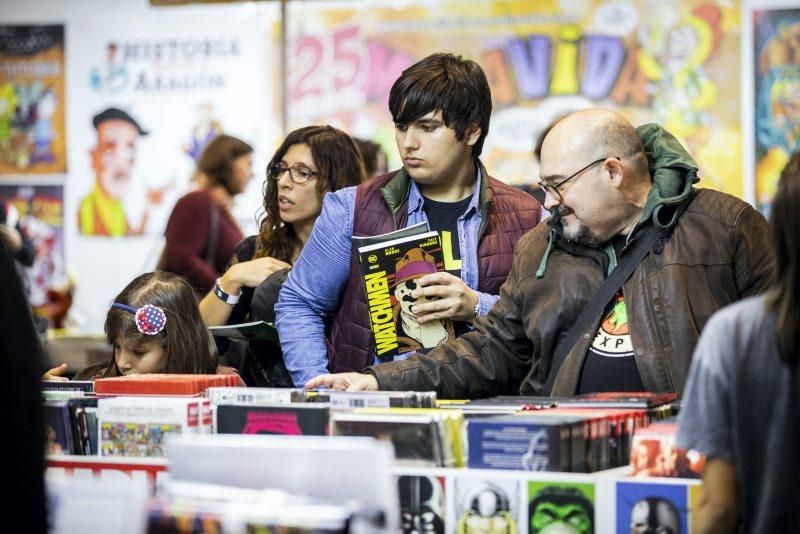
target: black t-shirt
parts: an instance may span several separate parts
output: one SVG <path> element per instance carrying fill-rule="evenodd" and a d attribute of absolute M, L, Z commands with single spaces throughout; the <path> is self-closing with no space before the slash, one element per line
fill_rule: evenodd
<path fill-rule="evenodd" d="M 457 202 L 445 202 L 435 201 L 424 197 L 423 208 L 428 219 L 430 229 L 439 233 L 444 260 L 444 267 L 445 271 L 461 279 L 461 259 L 458 228 L 458 220 L 466 211 L 472 199 L 471 195 Z M 466 333 L 469 329 L 466 322 L 454 321 L 454 327 L 456 336 Z"/>
<path fill-rule="evenodd" d="M 627 309 L 623 292 L 621 287 L 613 299 L 606 307 L 603 318 L 594 339 L 588 349 L 582 370 L 578 387 L 579 393 L 586 393 L 604 391 L 643 391 L 644 387 L 636 364 L 627 315 Z M 617 235 L 610 242 L 617 257 L 624 246 L 626 237 Z"/>
<path fill-rule="evenodd" d="M 440 234 L 442 249 L 444 255 L 445 271 L 457 277 L 461 278 L 461 260 L 458 229 L 457 220 L 464 214 L 472 199 L 471 195 L 457 202 L 439 202 L 424 197 L 423 207 L 429 222 L 430 229 L 436 231 Z"/>

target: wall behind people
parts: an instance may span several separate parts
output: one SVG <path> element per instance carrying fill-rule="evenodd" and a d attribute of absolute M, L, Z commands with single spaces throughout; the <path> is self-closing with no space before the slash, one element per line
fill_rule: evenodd
<path fill-rule="evenodd" d="M 151 6 L 149 0 L 51 2 L 47 0 L 3 0 L 3 24 L 63 24 L 65 83 L 43 83 L 38 89 L 41 117 L 30 124 L 38 146 L 49 141 L 58 160 L 58 147 L 67 147 L 67 170 L 35 180 L 64 187 L 64 230 L 67 264 L 76 275 L 75 319 L 98 328 L 105 296 L 120 290 L 120 283 L 153 266 L 161 246 L 160 235 L 173 202 L 186 191 L 193 157 L 209 134 L 222 130 L 250 142 L 256 149 L 254 167 L 261 170 L 283 133 L 280 126 L 281 84 L 286 83 L 288 128 L 328 123 L 381 144 L 390 156 L 389 168 L 400 167 L 386 105 L 389 87 L 403 69 L 433 51 L 452 51 L 477 60 L 487 72 L 494 99 L 492 124 L 482 156 L 490 172 L 512 183 L 535 183 L 539 169 L 531 153 L 537 135 L 561 112 L 598 105 L 617 109 L 635 124 L 657 120 L 676 135 L 700 164 L 701 185 L 716 188 L 764 204 L 774 185 L 774 171 L 782 159 L 769 145 L 798 144 L 790 96 L 798 83 L 791 73 L 799 60 L 787 44 L 800 24 L 796 7 L 772 16 L 749 16 L 751 12 L 787 3 L 781 0 L 730 2 L 726 0 L 649 0 L 534 3 L 525 0 L 488 2 L 370 0 L 288 1 L 288 74 L 280 77 L 278 2 Z M 126 179 L 123 171 L 116 196 L 99 205 L 117 213 L 101 232 L 122 235 L 114 239 L 79 231 L 79 209 L 85 199 L 84 228 L 93 227 L 92 200 L 102 158 L 92 155 L 102 134 L 92 121 L 113 107 L 128 114 L 139 125 L 129 142 L 137 148 Z M 744 39 L 745 49 L 754 51 L 756 94 L 741 100 L 740 74 L 749 55 L 740 55 L 740 42 L 759 23 L 757 35 Z M 240 219 L 254 231 L 253 213 L 259 197 L 256 179 L 235 210 Z M 755 144 L 742 136 L 742 117 L 751 137 L 756 98 L 769 113 L 756 127 L 768 135 Z M 747 179 L 759 163 L 759 188 Z M 731 155 L 754 152 L 753 165 Z M 0 72 L 1 87 L 15 70 Z"/>
<path fill-rule="evenodd" d="M 64 184 L 63 214 L 66 263 L 75 277 L 76 291 L 72 314 L 73 324 L 99 332 L 110 296 L 116 294 L 128 280 L 154 266 L 162 246 L 164 227 L 174 202 L 189 189 L 195 160 L 205 143 L 222 131 L 246 140 L 255 147 L 254 168 L 264 169 L 267 156 L 281 137 L 280 122 L 273 108 L 273 86 L 267 60 L 273 53 L 272 45 L 265 37 L 278 12 L 276 5 L 221 5 L 154 7 L 146 0 L 120 0 L 111 7 L 102 0 L 78 0 L 64 4 L 44 0 L 10 0 L 3 3 L 3 25 L 58 22 L 64 26 L 65 97 L 57 98 L 58 105 L 66 106 L 66 129 L 55 132 L 67 140 L 67 172 L 46 177 L 47 182 Z M 254 180 L 246 192 L 237 198 L 234 214 L 248 234 L 255 230 L 255 214 L 260 205 L 259 180 Z M 8 183 L 44 180 L 21 175 Z"/>
<path fill-rule="evenodd" d="M 319 120 L 334 123 L 359 137 L 377 140 L 387 148 L 394 133 L 385 105 L 391 82 L 407 67 L 436 50 L 459 53 L 479 62 L 487 73 L 493 96 L 493 116 L 481 159 L 495 176 L 512 183 L 535 182 L 537 167 L 531 154 L 537 134 L 559 113 L 592 106 L 616 108 L 635 124 L 657 121 L 675 134 L 699 162 L 704 185 L 742 196 L 741 160 L 729 156 L 741 146 L 738 78 L 740 30 L 738 24 L 727 24 L 740 18 L 739 5 L 717 0 L 676 0 L 665 2 L 651 0 L 566 2 L 554 3 L 521 1 L 494 2 L 370 2 L 314 1 L 289 3 L 289 126 L 296 126 Z M 390 167 L 397 168 L 400 162 L 392 149 Z"/>

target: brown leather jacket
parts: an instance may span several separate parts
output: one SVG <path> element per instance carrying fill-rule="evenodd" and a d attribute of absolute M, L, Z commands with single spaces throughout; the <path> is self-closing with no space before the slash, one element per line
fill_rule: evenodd
<path fill-rule="evenodd" d="M 770 239 L 767 222 L 750 205 L 730 195 L 711 190 L 696 190 L 669 234 L 656 244 L 623 287 L 637 366 L 646 389 L 653 391 L 683 391 L 693 351 L 702 329 L 714 311 L 737 300 L 763 291 L 769 284 L 774 260 L 765 245 Z M 603 250 L 572 247 L 558 239 L 549 256 L 544 277 L 535 276 L 548 246 L 548 225 L 541 224 L 520 239 L 509 278 L 500 290 L 500 300 L 486 317 L 476 322 L 476 330 L 426 355 L 417 355 L 407 360 L 370 367 L 382 390 L 435 390 L 441 398 L 476 398 L 505 394 L 542 395 L 553 351 L 604 279 L 607 259 Z M 558 371 L 551 395 L 573 395 L 576 391 L 582 366 L 591 337 L 586 336 L 575 345 Z"/>

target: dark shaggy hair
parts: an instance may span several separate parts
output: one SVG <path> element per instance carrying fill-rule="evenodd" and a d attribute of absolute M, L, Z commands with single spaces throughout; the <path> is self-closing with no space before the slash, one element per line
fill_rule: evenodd
<path fill-rule="evenodd" d="M 344 132 L 331 126 L 306 126 L 290 133 L 278 148 L 267 166 L 267 176 L 264 182 L 264 207 L 265 215 L 260 224 L 254 259 L 269 256 L 291 264 L 293 253 L 301 244 L 291 224 L 284 224 L 278 209 L 278 182 L 269 178 L 269 170 L 274 162 L 280 162 L 293 145 L 308 145 L 318 171 L 316 186 L 320 193 L 337 191 L 341 188 L 359 184 L 365 180 L 364 161 L 353 138 Z"/>
<path fill-rule="evenodd" d="M 771 212 L 771 222 L 777 265 L 774 290 L 769 294 L 767 305 L 777 316 L 777 323 L 776 327 L 781 357 L 785 362 L 793 365 L 797 364 L 800 347 L 800 281 L 800 153 L 796 151 L 782 172 L 777 191 L 772 203 Z"/>
<path fill-rule="evenodd" d="M 233 178 L 233 162 L 239 157 L 253 153 L 253 148 L 247 143 L 235 137 L 223 134 L 215 137 L 203 150 L 196 164 L 197 172 L 205 175 L 209 181 L 209 185 L 221 185 L 232 195 L 236 195 L 231 186 Z"/>
<path fill-rule="evenodd" d="M 481 128 L 481 134 L 477 142 L 472 148 L 472 155 L 477 158 L 481 154 L 484 141 L 488 133 L 492 105 L 490 89 L 484 72 L 478 63 L 452 54 L 444 53 L 435 53 L 423 59 L 405 70 L 392 86 L 389 98 L 389 107 L 393 120 L 397 124 L 410 124 L 428 113 L 441 111 L 445 125 L 454 130 L 459 141 L 464 139 L 468 128 L 473 124 Z"/>
<path fill-rule="evenodd" d="M 153 335 L 142 334 L 136 326 L 133 312 L 111 307 L 107 315 L 104 329 L 107 341 L 114 346 L 120 336 L 133 346 L 157 343 L 164 348 L 164 360 L 163 373 L 184 374 L 215 374 L 218 363 L 216 346 L 200 315 L 195 292 L 183 278 L 168 272 L 158 271 L 140 275 L 130 282 L 113 301 L 138 308 L 148 304 L 162 308 L 166 317 L 166 325 L 160 333 Z M 116 376 L 121 374 L 116 364 L 115 351 L 103 376 Z"/>

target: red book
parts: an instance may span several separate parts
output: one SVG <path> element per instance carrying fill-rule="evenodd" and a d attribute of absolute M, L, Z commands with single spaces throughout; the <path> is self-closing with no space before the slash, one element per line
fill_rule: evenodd
<path fill-rule="evenodd" d="M 198 396 L 203 394 L 208 387 L 237 387 L 239 378 L 237 374 L 221 375 L 155 374 L 144 374 L 97 379 L 94 386 L 96 395 L 161 395 Z"/>

